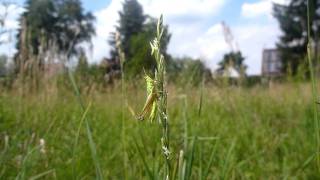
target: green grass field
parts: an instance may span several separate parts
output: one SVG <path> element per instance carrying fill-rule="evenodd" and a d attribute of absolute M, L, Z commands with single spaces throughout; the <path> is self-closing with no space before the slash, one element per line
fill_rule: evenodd
<path fill-rule="evenodd" d="M 199 114 L 200 88 L 180 88 L 169 86 L 168 107 L 169 114 L 172 176 L 178 179 L 319 179 L 320 176 L 316 161 L 316 143 L 311 97 L 310 84 L 283 84 L 273 86 L 269 88 L 257 87 L 249 89 L 233 87 L 220 88 L 210 87 L 204 87 L 201 113 Z M 103 92 L 91 91 L 82 96 L 86 107 L 86 114 L 82 111 L 72 90 L 60 90 L 56 88 L 50 88 L 35 94 L 21 95 L 19 90 L 7 91 L 2 90 L 0 96 L 0 179 L 92 179 L 96 177 L 95 162 L 92 157 L 85 121 L 86 117 L 90 126 L 97 153 L 96 158 L 100 166 L 101 172 L 104 179 L 163 179 L 165 162 L 161 150 L 161 127 L 157 122 L 139 121 L 134 118 L 125 104 L 120 89 L 116 87 Z M 146 97 L 144 87 L 128 88 L 127 99 L 129 106 L 135 111 L 140 112 Z"/>

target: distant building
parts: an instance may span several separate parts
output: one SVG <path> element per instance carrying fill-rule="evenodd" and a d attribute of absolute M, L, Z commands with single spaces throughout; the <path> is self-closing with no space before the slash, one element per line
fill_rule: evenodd
<path fill-rule="evenodd" d="M 281 76 L 281 69 L 282 65 L 279 51 L 275 49 L 265 49 L 264 51 L 263 49 L 262 62 L 262 76 L 265 77 L 276 77 Z"/>

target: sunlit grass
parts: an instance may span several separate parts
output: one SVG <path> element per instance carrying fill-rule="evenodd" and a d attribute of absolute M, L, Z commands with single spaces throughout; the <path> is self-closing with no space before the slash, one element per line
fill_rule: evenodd
<path fill-rule="evenodd" d="M 184 129 L 184 117 L 186 112 L 188 120 L 187 126 L 190 148 L 192 143 L 192 137 L 197 137 L 193 152 L 194 155 L 189 179 L 196 179 L 200 177 L 232 179 L 247 178 L 257 179 L 264 177 L 271 179 L 296 177 L 301 178 L 318 179 L 319 175 L 315 161 L 310 161 L 310 157 L 314 152 L 314 132 L 311 95 L 308 84 L 288 84 L 284 85 L 276 85 L 271 89 L 257 87 L 252 89 L 204 87 L 203 92 L 202 112 L 200 117 L 198 112 L 199 92 L 198 88 L 183 90 L 173 86 L 169 86 L 168 107 L 171 126 L 171 147 L 173 154 L 172 161 L 177 164 L 180 152 L 184 145 L 185 134 Z M 42 92 L 19 98 L 15 92 L 1 92 L 0 97 L 0 129 L 1 135 L 0 178 L 14 178 L 23 170 L 25 178 L 44 174 L 46 178 L 67 179 L 73 179 L 74 171 L 78 179 L 96 177 L 95 164 L 92 159 L 86 129 L 82 128 L 78 136 L 79 125 L 84 115 L 72 93 L 63 89 L 56 92 Z M 122 93 L 115 89 L 104 93 L 98 92 L 83 96 L 84 102 L 92 104 L 86 115 L 90 120 L 90 124 L 92 131 L 92 137 L 96 145 L 97 155 L 105 179 L 116 178 L 123 178 L 123 158 L 121 114 L 122 110 Z M 127 112 L 124 117 L 126 124 L 126 132 L 125 137 L 128 166 L 127 173 L 127 178 L 149 179 L 141 154 L 154 178 L 163 167 L 160 139 L 162 135 L 157 124 L 140 123 Z M 144 90 L 129 87 L 128 100 L 135 110 L 141 109 L 145 95 Z M 46 143 L 46 154 L 42 154 L 38 148 L 40 139 L 44 139 Z M 187 107 L 183 105 L 180 97 L 183 92 L 186 96 Z M 78 138 L 77 149 L 73 149 L 76 136 Z M 8 137 L 7 146 L 4 140 Z M 183 154 L 188 157 L 189 151 Z M 20 109 L 16 108 L 21 105 Z"/>

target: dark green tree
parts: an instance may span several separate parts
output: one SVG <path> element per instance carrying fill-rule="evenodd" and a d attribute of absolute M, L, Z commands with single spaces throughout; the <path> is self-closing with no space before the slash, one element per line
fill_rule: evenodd
<path fill-rule="evenodd" d="M 122 11 L 119 12 L 120 20 L 119 19 L 119 24 L 116 28 L 116 30 L 120 33 L 121 39 L 121 45 L 125 54 L 126 58 L 130 60 L 132 56 L 130 52 L 130 48 L 131 38 L 136 35 L 142 32 L 144 24 L 146 18 L 143 12 L 143 8 L 142 7 L 137 0 L 125 0 L 123 4 L 123 6 Z M 114 39 L 115 39 L 115 35 L 113 32 L 109 41 L 109 44 L 113 47 L 111 51 L 112 59 L 114 59 L 118 58 L 117 52 Z"/>
<path fill-rule="evenodd" d="M 95 29 L 93 24 L 95 17 L 90 13 L 85 13 L 80 0 L 55 0 L 56 4 L 58 8 L 58 19 L 57 24 L 55 24 L 56 29 L 55 34 L 56 41 L 58 45 L 60 51 L 66 53 L 67 50 L 72 55 L 77 55 L 81 54 L 81 48 L 78 48 L 78 45 L 83 42 L 90 42 L 92 37 L 95 33 Z"/>
<path fill-rule="evenodd" d="M 126 61 L 124 65 L 124 69 L 125 73 L 128 73 L 128 78 L 134 77 L 143 73 L 143 69 L 144 70 L 152 72 L 156 62 L 151 55 L 150 42 L 154 37 L 156 35 L 157 19 L 151 17 L 147 15 L 144 15 L 142 6 L 138 2 L 137 0 L 126 0 L 123 4 L 122 10 L 119 14 L 120 18 L 118 26 L 115 27 L 120 36 L 120 43 L 125 56 Z M 118 52 L 116 44 L 116 33 L 112 32 L 110 35 L 109 44 L 112 47 L 110 52 L 111 60 L 114 62 L 119 62 Z M 162 48 L 161 50 L 164 55 L 167 56 L 165 59 L 170 59 L 168 54 L 167 49 L 171 36 L 168 30 L 168 26 L 165 26 L 162 41 Z M 120 67 L 119 65 L 114 67 Z"/>
<path fill-rule="evenodd" d="M 289 4 L 287 5 L 274 4 L 273 11 L 274 16 L 278 21 L 283 34 L 277 44 L 278 49 L 280 50 L 283 67 L 283 72 L 292 72 L 293 75 L 297 74 L 300 65 L 303 65 L 306 53 L 307 47 L 307 31 L 308 27 L 307 22 L 307 0 L 291 0 Z M 315 59 L 318 59 L 318 46 L 320 31 L 320 13 L 319 15 L 320 1 L 318 0 L 310 0 L 309 8 L 310 6 L 311 33 L 312 45 L 314 49 L 314 55 Z"/>
<path fill-rule="evenodd" d="M 18 34 L 18 40 L 17 45 L 18 53 L 21 53 L 23 48 L 28 49 L 32 55 L 38 55 L 41 48 L 45 52 L 51 45 L 56 45 L 59 53 L 64 53 L 69 52 L 70 55 L 75 55 L 80 52 L 78 46 L 81 42 L 90 41 L 95 32 L 93 24 L 94 18 L 91 13 L 85 13 L 79 0 L 27 0 L 25 7 L 26 11 L 20 16 L 21 28 Z"/>
<path fill-rule="evenodd" d="M 188 57 L 185 57 L 181 58 L 171 59 L 169 63 L 168 76 L 170 82 L 173 82 L 178 85 L 185 86 L 190 86 L 188 85 L 196 86 L 200 85 L 200 84 L 203 80 L 207 82 L 211 81 L 212 75 L 210 69 L 208 69 L 204 63 L 199 59 L 195 59 Z"/>
<path fill-rule="evenodd" d="M 111 48 L 110 53 L 111 60 L 115 61 L 119 61 L 119 56 L 116 44 L 116 32 L 112 32 L 111 31 L 110 36 L 108 40 L 108 42 Z"/>
<path fill-rule="evenodd" d="M 155 36 L 157 24 L 157 20 L 154 18 L 149 17 L 144 25 L 144 26 L 141 32 L 140 32 L 136 35 L 132 36 L 130 40 L 130 44 L 129 53 L 132 54 L 131 59 L 125 63 L 125 70 L 128 74 L 128 77 L 134 77 L 142 74 L 144 70 L 151 73 L 154 69 L 156 66 L 156 62 L 151 54 L 150 42 Z M 167 53 L 167 47 L 171 37 L 168 30 L 168 26 L 164 26 L 163 38 L 161 43 L 162 47 L 161 52 L 167 57 L 164 59 L 170 59 L 168 54 Z"/>
<path fill-rule="evenodd" d="M 29 49 L 30 52 L 34 54 L 39 54 L 39 47 L 43 38 L 46 38 L 46 41 L 53 38 L 55 33 L 55 24 L 57 24 L 58 18 L 56 12 L 57 10 L 52 0 L 27 0 L 25 7 L 26 11 L 20 16 L 21 29 L 19 30 L 18 37 L 17 48 L 19 52 L 23 48 Z"/>

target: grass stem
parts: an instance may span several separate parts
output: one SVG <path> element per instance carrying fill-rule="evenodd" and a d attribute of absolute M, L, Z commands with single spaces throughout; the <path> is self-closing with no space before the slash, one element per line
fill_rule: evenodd
<path fill-rule="evenodd" d="M 320 137 L 318 116 L 317 101 L 317 88 L 313 62 L 311 48 L 311 32 L 310 28 L 311 24 L 310 17 L 310 0 L 308 0 L 307 10 L 308 26 L 308 37 L 307 54 L 309 66 L 310 75 L 312 87 L 312 95 L 313 103 L 312 101 L 314 120 L 315 127 L 316 141 L 316 147 L 317 161 L 318 168 L 320 169 L 320 159 L 319 155 L 320 145 Z"/>

